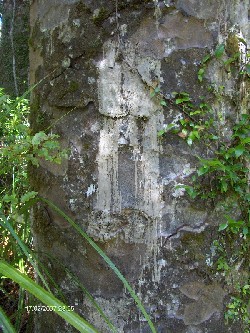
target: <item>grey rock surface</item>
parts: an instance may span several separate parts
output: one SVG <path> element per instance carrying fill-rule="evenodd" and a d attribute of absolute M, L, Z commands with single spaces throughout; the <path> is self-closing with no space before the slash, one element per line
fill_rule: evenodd
<path fill-rule="evenodd" d="M 223 318 L 223 303 L 226 292 L 211 272 L 207 259 L 211 254 L 211 246 L 223 214 L 209 202 L 192 201 L 183 190 L 177 189 L 176 185 L 188 183 L 197 166 L 197 155 L 206 156 L 206 149 L 200 144 L 190 147 L 178 136 L 168 132 L 161 140 L 157 134 L 164 126 L 183 116 L 175 107 L 162 108 L 157 98 L 150 98 L 150 91 L 158 85 L 167 97 L 174 91 L 188 91 L 196 98 L 207 93 L 206 87 L 197 81 L 197 71 L 202 58 L 222 40 L 230 29 L 238 28 L 246 37 L 249 0 L 222 2 L 213 0 L 207 1 L 180 0 L 176 1 L 90 1 L 46 1 L 33 0 L 31 6 L 31 20 L 32 24 L 30 58 L 32 83 L 45 79 L 34 90 L 32 100 L 32 125 L 34 130 L 46 128 L 48 124 L 53 124 L 52 131 L 60 134 L 63 146 L 70 149 L 69 159 L 58 167 L 45 163 L 33 172 L 33 186 L 43 196 L 54 202 L 91 236 L 106 252 L 133 286 L 153 320 L 158 333 L 218 333 L 235 331 L 234 327 L 225 326 Z M 74 305 L 77 312 L 93 323 L 101 333 L 109 332 L 107 326 L 63 266 L 70 270 L 92 294 L 122 333 L 150 332 L 148 325 L 121 283 L 98 255 L 60 216 L 44 205 L 38 205 L 34 211 L 33 233 L 39 257 L 53 273 L 53 277 L 67 297 L 69 305 Z M 36 320 L 36 332 L 75 332 L 59 318 L 50 313 L 39 313 Z M 208 72 L 219 80 L 220 74 L 216 68 L 210 68 Z M 233 112 L 229 94 L 226 107 L 228 113 Z M 228 118 L 224 112 L 225 124 Z M 214 105 L 215 115 L 218 106 Z"/>

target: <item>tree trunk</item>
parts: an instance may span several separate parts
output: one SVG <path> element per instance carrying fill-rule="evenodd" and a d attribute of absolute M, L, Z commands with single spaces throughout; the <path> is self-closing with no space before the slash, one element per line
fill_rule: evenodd
<path fill-rule="evenodd" d="M 170 131 L 160 138 L 158 133 L 166 125 L 186 116 L 172 103 L 172 92 L 189 92 L 195 101 L 203 94 L 213 105 L 213 117 L 221 119 L 218 123 L 226 141 L 233 105 L 228 86 L 222 101 L 215 101 L 206 88 L 210 83 L 224 81 L 223 75 L 215 64 L 209 67 L 206 78 L 201 82 L 196 77 L 201 60 L 220 43 L 225 42 L 232 32 L 248 37 L 248 19 L 249 1 L 185 0 L 170 1 L 102 0 L 43 1 L 33 0 L 31 5 L 30 72 L 31 84 L 43 80 L 34 90 L 32 100 L 32 126 L 34 131 L 47 129 L 50 125 L 53 132 L 60 134 L 62 146 L 70 149 L 69 159 L 58 166 L 42 162 L 41 166 L 33 171 L 32 180 L 34 188 L 44 197 L 52 201 L 88 233 L 115 263 L 134 288 L 152 319 L 158 332 L 167 333 L 212 333 L 231 332 L 231 328 L 224 325 L 223 306 L 226 292 L 207 263 L 211 255 L 211 246 L 223 214 L 215 203 L 192 200 L 178 184 L 188 185 L 197 165 L 197 155 L 207 157 L 212 152 L 201 143 L 188 145 L 182 137 Z M 120 281 L 97 254 L 72 228 L 61 216 L 43 203 L 34 208 L 33 228 L 35 244 L 40 259 L 49 270 L 70 304 L 103 333 L 111 331 L 66 270 L 70 270 L 92 294 L 118 328 L 118 332 L 150 332 L 148 325 Z M 36 320 L 36 332 L 73 332 L 59 317 L 49 312 L 40 312 Z M 170 104 L 165 107 L 161 97 Z"/>
<path fill-rule="evenodd" d="M 1 2 L 2 27 L 1 31 L 0 56 L 0 68 L 1 74 L 0 83 L 0 87 L 5 89 L 7 93 L 13 96 L 22 95 L 28 88 L 29 52 L 28 42 L 29 32 L 29 0 L 5 0 Z"/>

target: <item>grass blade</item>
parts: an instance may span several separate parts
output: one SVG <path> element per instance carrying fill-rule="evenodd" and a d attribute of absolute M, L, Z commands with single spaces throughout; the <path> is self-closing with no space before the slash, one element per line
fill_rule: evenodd
<path fill-rule="evenodd" d="M 14 229 L 11 224 L 2 212 L 0 209 L 0 226 L 1 226 L 6 230 L 10 232 L 11 236 L 15 239 L 17 244 L 15 244 L 15 245 L 20 247 L 27 259 L 33 267 L 47 290 L 50 291 L 48 284 L 45 279 L 39 268 L 40 265 L 42 269 L 43 270 L 45 275 L 55 288 L 62 301 L 66 301 L 65 297 L 64 296 L 59 287 L 54 280 L 51 275 L 43 264 L 37 260 L 35 255 L 27 246 L 18 235 Z M 39 267 L 37 263 L 37 262 L 39 262 Z"/>
<path fill-rule="evenodd" d="M 59 309 L 67 309 L 66 305 L 60 301 L 50 293 L 33 281 L 28 277 L 17 270 L 10 265 L 5 262 L 6 261 L 0 260 L 0 273 L 15 281 L 17 283 L 23 288 L 33 295 L 42 302 L 48 306 L 51 306 L 56 313 L 77 329 L 82 333 L 98 333 L 98 331 L 90 324 L 76 313 L 72 311 L 62 311 Z"/>
<path fill-rule="evenodd" d="M 48 254 L 45 253 L 45 254 L 50 260 L 55 262 L 63 268 L 68 275 L 74 282 L 84 293 L 89 300 L 93 305 L 107 324 L 112 332 L 115 333 L 117 333 L 117 329 L 106 315 L 104 311 L 101 307 L 95 300 L 93 296 L 91 294 L 84 286 L 79 280 L 75 274 L 73 273 L 64 265 L 58 260 L 54 258 Z"/>
<path fill-rule="evenodd" d="M 47 289 L 48 290 L 49 290 L 49 286 L 40 272 L 40 271 L 36 263 L 32 258 L 32 254 L 28 247 L 27 247 L 17 234 L 10 223 L 1 210 L 0 211 L 0 224 L 3 228 L 8 230 L 12 236 L 17 242 L 23 253 L 24 253 L 28 260 L 32 265 L 35 269 L 38 275 L 44 284 Z"/>
<path fill-rule="evenodd" d="M 50 201 L 44 198 L 40 198 L 40 200 L 48 204 L 51 208 L 62 216 L 83 238 L 87 240 L 87 241 L 98 253 L 104 260 L 113 271 L 123 283 L 125 287 L 128 291 L 134 300 L 147 321 L 150 328 L 153 333 L 157 333 L 155 328 L 149 316 L 135 292 L 126 279 L 115 265 L 111 260 L 95 242 L 85 233 L 79 225 L 78 225 L 68 216 L 59 208 Z"/>
<path fill-rule="evenodd" d="M 3 329 L 3 333 L 16 333 L 15 329 L 14 328 L 10 322 L 7 316 L 0 306 L 0 321 L 1 325 L 0 326 L 0 330 L 1 328 Z"/>
<path fill-rule="evenodd" d="M 101 316 L 107 324 L 113 333 L 117 333 L 117 329 L 115 327 L 111 322 L 97 302 L 96 302 L 94 298 L 89 292 L 80 282 L 75 275 L 66 268 L 66 271 L 73 280 L 85 294 L 90 301 L 97 310 Z"/>

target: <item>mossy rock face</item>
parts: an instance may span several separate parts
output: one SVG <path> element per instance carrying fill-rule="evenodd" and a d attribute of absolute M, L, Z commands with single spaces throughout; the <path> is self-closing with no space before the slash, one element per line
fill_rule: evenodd
<path fill-rule="evenodd" d="M 80 87 L 78 82 L 74 81 L 71 81 L 69 86 L 69 90 L 72 92 L 73 92 L 77 91 Z"/>
<path fill-rule="evenodd" d="M 226 41 L 226 45 L 225 49 L 229 57 L 232 57 L 236 55 L 240 51 L 239 46 L 239 40 L 236 34 L 230 33 Z"/>
<path fill-rule="evenodd" d="M 37 82 L 45 78 L 33 92 L 32 125 L 33 129 L 44 129 L 51 126 L 53 133 L 59 133 L 62 144 L 69 149 L 68 159 L 64 166 L 56 168 L 44 163 L 33 175 L 33 186 L 40 194 L 53 202 L 69 216 L 101 246 L 121 270 L 140 296 L 155 324 L 157 333 L 181 333 L 200 332 L 215 333 L 228 332 L 222 318 L 221 304 L 224 294 L 222 286 L 217 286 L 214 275 L 206 261 L 211 252 L 212 243 L 223 217 L 216 210 L 212 201 L 191 199 L 180 185 L 190 185 L 198 166 L 197 156 L 206 158 L 211 156 L 212 147 L 204 145 L 202 140 L 189 146 L 183 136 L 170 132 L 159 138 L 159 130 L 173 122 L 190 121 L 189 111 L 171 97 L 172 92 L 188 92 L 197 106 L 202 97 L 217 105 L 206 88 L 211 79 L 220 79 L 218 66 L 212 66 L 214 58 L 207 62 L 206 75 L 201 83 L 196 76 L 204 55 L 211 54 L 218 43 L 217 32 L 221 30 L 211 8 L 218 8 L 217 2 L 210 6 L 210 1 L 160 1 L 120 0 L 99 0 L 65 1 L 65 6 L 59 1 L 46 2 L 34 0 L 34 24 L 31 34 L 31 51 L 33 55 L 33 76 Z M 66 284 L 68 280 L 56 263 L 58 261 L 74 272 L 82 283 L 96 296 L 118 328 L 118 332 L 135 333 L 148 332 L 148 326 L 124 291 L 122 285 L 93 250 L 59 215 L 47 206 L 35 211 L 38 220 L 33 225 L 38 248 L 45 248 L 51 257 L 55 256 L 53 267 L 55 277 L 62 285 L 70 305 L 78 304 L 78 310 L 103 333 L 110 332 L 86 300 L 75 294 L 76 289 L 69 280 L 70 293 Z M 36 333 L 47 333 L 50 322 L 56 332 L 68 332 L 69 328 L 50 315 L 43 313 L 39 319 L 41 325 Z M 220 23 L 229 26 L 227 18 L 221 10 Z M 149 93 L 159 86 L 162 92 L 152 98 Z M 234 38 L 228 42 L 227 52 L 233 52 Z M 165 107 L 160 100 L 166 97 L 170 103 Z M 211 182 L 207 177 L 202 185 L 209 186 Z M 217 118 L 216 111 L 206 116 Z M 199 291 L 199 296 L 190 292 L 194 289 Z M 50 261 L 44 256 L 44 264 Z M 40 54 L 39 63 L 34 61 Z M 227 115 L 232 109 L 224 111 Z"/>
<path fill-rule="evenodd" d="M 210 252 L 210 248 L 212 245 L 212 238 L 208 236 L 206 232 L 196 233 L 198 232 L 189 232 L 184 230 L 170 237 L 166 244 L 171 241 L 174 250 L 169 252 L 165 249 L 163 250 L 165 254 L 165 258 L 170 257 L 173 265 L 175 265 L 174 262 L 178 262 L 178 263 L 183 265 L 187 268 L 189 267 L 193 270 L 195 269 L 198 273 L 205 276 L 210 275 L 212 278 L 212 272 L 210 267 L 206 265 L 206 259 Z"/>
<path fill-rule="evenodd" d="M 92 19 L 93 21 L 97 26 L 101 24 L 109 15 L 109 11 L 105 7 L 101 7 L 101 8 L 96 9 L 93 15 Z"/>
<path fill-rule="evenodd" d="M 187 232 L 182 235 L 180 239 L 180 243 L 181 243 L 180 247 L 180 251 L 187 251 L 187 257 L 195 262 L 196 261 L 205 262 L 206 256 L 206 252 L 205 254 L 204 248 L 207 247 L 207 242 L 208 240 L 205 233 L 189 233 Z"/>

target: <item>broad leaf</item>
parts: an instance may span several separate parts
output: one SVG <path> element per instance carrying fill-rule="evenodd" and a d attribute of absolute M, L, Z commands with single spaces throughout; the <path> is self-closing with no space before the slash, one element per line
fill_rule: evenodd
<path fill-rule="evenodd" d="M 243 145 L 239 145 L 235 147 L 234 151 L 235 155 L 237 158 L 242 155 L 245 151 L 245 147 Z"/>
<path fill-rule="evenodd" d="M 228 227 L 228 223 L 223 223 L 222 225 L 221 223 L 218 230 L 220 231 L 224 230 Z"/>
<path fill-rule="evenodd" d="M 215 50 L 214 54 L 217 59 L 221 57 L 223 54 L 225 50 L 225 45 L 223 44 L 219 44 Z"/>
<path fill-rule="evenodd" d="M 31 199 L 34 199 L 38 193 L 39 192 L 31 191 L 26 193 L 21 197 L 21 202 L 23 203 L 27 202 Z"/>
<path fill-rule="evenodd" d="M 41 132 L 36 133 L 32 139 L 32 144 L 34 145 L 38 145 L 43 141 L 47 140 L 48 137 L 45 133 L 41 131 Z"/>

